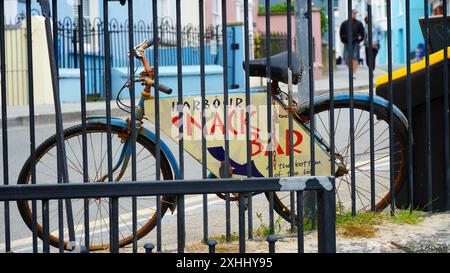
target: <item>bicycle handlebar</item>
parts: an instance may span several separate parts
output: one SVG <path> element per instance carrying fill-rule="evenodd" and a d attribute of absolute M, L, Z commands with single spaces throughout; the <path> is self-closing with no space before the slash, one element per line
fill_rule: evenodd
<path fill-rule="evenodd" d="M 172 93 L 172 89 L 164 85 L 160 84 L 157 84 L 155 83 L 151 85 L 153 86 L 153 87 L 157 89 L 166 94 L 170 95 Z"/>
<path fill-rule="evenodd" d="M 150 40 L 145 40 L 134 48 L 135 56 L 140 59 L 144 63 L 144 67 L 146 72 L 149 72 L 151 68 L 149 63 L 144 54 L 143 55 L 144 50 L 150 47 L 154 44 L 154 40 L 152 39 L 148 39 Z M 143 78 L 135 79 L 135 81 L 140 81 L 144 84 L 148 86 L 150 86 L 150 85 L 166 94 L 170 94 L 172 93 L 172 89 L 166 86 L 161 84 L 157 84 L 153 82 L 153 77 L 150 78 L 146 77 L 141 77 Z"/>

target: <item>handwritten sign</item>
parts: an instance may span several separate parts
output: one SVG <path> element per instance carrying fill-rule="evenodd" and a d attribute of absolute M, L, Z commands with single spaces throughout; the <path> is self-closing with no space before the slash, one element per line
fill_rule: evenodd
<path fill-rule="evenodd" d="M 205 118 L 205 127 L 203 131 L 207 146 L 207 169 L 215 175 L 220 178 L 220 167 L 225 158 L 225 150 L 224 146 L 226 135 L 229 142 L 229 156 L 232 169 L 233 177 L 242 177 L 247 176 L 247 170 L 250 164 L 253 177 L 262 177 L 268 175 L 269 150 L 273 150 L 273 174 L 277 177 L 289 176 L 289 166 L 290 146 L 293 145 L 294 175 L 306 176 L 310 174 L 311 163 L 310 158 L 310 139 L 308 129 L 294 120 L 293 131 L 293 142 L 289 142 L 289 133 L 288 116 L 286 110 L 277 103 L 271 104 L 272 112 L 272 135 L 268 134 L 267 122 L 268 116 L 266 103 L 267 99 L 265 92 L 251 93 L 251 104 L 249 108 L 250 120 L 250 136 L 251 162 L 247 162 L 247 127 L 245 97 L 245 93 L 235 93 L 229 94 L 228 111 L 227 119 L 224 119 L 224 106 L 223 95 L 208 95 L 205 99 L 205 110 L 203 114 L 201 108 L 202 104 L 200 96 L 191 96 L 183 98 L 183 107 L 177 107 L 177 97 L 160 99 L 161 118 L 160 122 L 162 131 L 174 140 L 178 142 L 182 136 L 185 150 L 201 163 L 202 155 L 202 113 Z M 321 145 L 316 144 L 315 152 L 316 168 L 316 175 L 330 175 L 330 158 Z M 146 116 L 154 124 L 154 100 L 147 100 L 145 104 Z M 179 135 L 179 125 L 183 123 L 183 134 Z M 183 118 L 179 120 L 179 110 L 183 112 Z M 228 132 L 225 132 L 225 121 L 228 124 Z M 271 135 L 271 146 L 268 139 Z"/>

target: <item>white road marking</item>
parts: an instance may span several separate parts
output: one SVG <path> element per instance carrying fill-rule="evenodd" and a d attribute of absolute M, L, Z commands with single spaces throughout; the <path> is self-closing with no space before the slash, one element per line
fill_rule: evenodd
<path fill-rule="evenodd" d="M 16 252 L 32 252 L 32 247 L 29 247 L 17 249 L 18 248 L 26 245 L 30 245 L 32 241 L 32 236 L 28 237 L 11 241 L 11 248 Z M 203 207 L 203 195 L 197 195 L 190 198 L 186 198 L 185 205 L 186 207 L 185 212 L 193 211 Z M 226 202 L 213 195 L 208 195 L 208 205 L 216 204 L 222 202 Z M 132 213 L 125 213 L 120 215 L 121 220 L 128 220 L 132 218 Z M 149 208 L 145 208 L 147 209 L 138 210 L 136 214 L 141 216 L 147 214 L 144 212 L 148 212 Z M 108 228 L 104 228 L 96 232 L 97 233 L 103 232 Z M 125 224 L 120 224 L 118 229 L 120 229 L 126 226 Z M 0 244 L 0 249 L 4 249 L 6 244 Z M 109 224 L 109 219 L 105 219 L 104 224 Z M 188 205 L 194 204 L 200 202 L 201 203 L 194 205 L 188 207 Z M 94 221 L 90 221 L 90 225 L 94 225 Z M 156 206 L 150 209 L 156 210 Z M 69 234 L 65 234 L 66 239 Z M 173 215 L 177 214 L 176 210 Z M 164 220 L 164 217 L 161 219 Z M 79 231 L 82 232 L 83 230 Z"/>

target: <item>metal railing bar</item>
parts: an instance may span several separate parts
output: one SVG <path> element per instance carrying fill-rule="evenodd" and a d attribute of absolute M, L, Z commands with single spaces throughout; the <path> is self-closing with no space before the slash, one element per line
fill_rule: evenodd
<path fill-rule="evenodd" d="M 79 67 L 80 75 L 81 106 L 82 137 L 82 149 L 83 159 L 82 157 L 83 165 L 83 181 L 88 184 L 89 181 L 88 163 L 87 148 L 87 128 L 86 119 L 87 115 L 86 110 L 86 87 L 85 70 L 85 66 L 84 31 L 84 22 L 83 5 L 83 1 L 78 1 L 78 25 L 79 39 L 80 63 Z M 85 235 L 84 245 L 88 251 L 89 249 L 90 240 L 89 213 L 89 200 L 85 198 L 84 203 L 84 237 Z"/>
<path fill-rule="evenodd" d="M 347 4 L 348 6 L 347 8 L 348 16 L 347 33 L 349 37 L 348 40 L 349 48 L 348 46 L 349 66 L 349 91 L 350 117 L 350 147 L 351 161 L 350 165 L 355 167 L 355 155 L 354 126 L 354 82 L 353 75 L 356 71 L 353 71 L 353 45 L 353 35 L 352 28 L 353 30 L 352 7 L 352 0 L 348 0 Z M 356 217 L 356 187 L 355 168 L 351 168 L 351 187 L 352 215 Z"/>
<path fill-rule="evenodd" d="M 229 77 L 228 72 L 228 54 L 227 13 L 227 4 L 226 0 L 221 0 L 222 22 L 222 46 L 223 80 L 223 89 L 224 121 L 225 127 L 224 142 L 225 156 L 224 173 L 224 178 L 230 177 L 229 173 L 230 165 L 229 151 L 228 126 L 228 88 L 228 81 Z M 230 194 L 226 192 L 225 197 L 225 206 L 226 228 L 226 241 L 229 242 L 231 241 L 231 215 L 230 198 Z"/>
<path fill-rule="evenodd" d="M 177 64 L 178 86 L 178 93 L 179 129 L 179 140 L 178 144 L 179 148 L 179 155 L 180 177 L 182 180 L 184 177 L 184 157 L 183 124 L 183 89 L 182 64 L 181 23 L 181 0 L 176 0 L 176 15 L 177 51 Z M 177 213 L 177 224 L 178 252 L 183 254 L 185 246 L 185 212 L 184 195 L 181 194 L 177 196 L 178 215 Z"/>
<path fill-rule="evenodd" d="M 271 54 L 271 48 L 270 13 L 270 0 L 265 0 L 265 17 L 266 39 L 266 83 L 267 101 L 266 99 L 267 107 L 267 129 L 268 143 L 267 147 L 268 151 L 268 177 L 273 177 L 273 167 L 274 161 L 273 156 L 276 155 L 276 150 L 274 154 L 272 122 L 273 124 L 272 107 L 272 87 Z M 269 226 L 270 234 L 274 234 L 274 193 L 269 191 Z"/>
<path fill-rule="evenodd" d="M 137 139 L 136 125 L 136 101 L 135 84 L 132 80 L 129 87 L 130 98 L 131 114 L 131 139 L 134 141 L 131 141 L 131 171 L 132 181 L 136 181 L 137 177 L 137 172 L 136 167 L 137 163 L 136 158 L 136 143 L 135 139 Z M 129 53 L 133 52 L 135 43 L 134 38 L 134 33 L 133 28 L 134 24 L 133 7 L 133 0 L 128 0 L 128 18 L 129 26 L 128 31 Z M 132 197 L 132 232 L 133 238 L 132 243 L 133 253 L 137 253 L 137 201 L 136 197 Z M 134 61 L 135 59 L 134 54 L 129 54 L 129 71 L 130 79 L 134 78 L 135 69 L 135 65 Z"/>
<path fill-rule="evenodd" d="M 392 73 L 393 69 L 392 46 L 392 28 L 391 0 L 387 0 L 387 23 L 388 29 L 387 33 L 388 53 L 388 85 L 389 117 L 389 147 L 390 154 L 394 154 L 394 143 L 393 139 L 394 135 L 394 126 L 393 103 L 394 98 L 393 95 L 393 90 Z M 395 193 L 394 184 L 395 172 L 393 167 L 394 165 L 394 157 L 390 155 L 390 195 L 391 193 L 390 206 L 391 214 L 393 215 L 395 211 Z"/>
<path fill-rule="evenodd" d="M 161 165 L 160 161 L 161 157 L 161 145 L 160 122 L 160 96 L 159 89 L 154 88 L 155 96 L 155 125 L 156 143 L 155 147 L 156 153 L 156 171 L 156 180 L 161 180 Z M 152 10 L 153 16 L 152 20 L 153 24 L 153 43 L 154 41 L 153 50 L 153 63 L 155 79 L 155 83 L 158 84 L 159 82 L 159 51 L 158 53 L 159 45 L 158 25 L 157 23 L 158 19 L 157 14 L 157 0 L 152 0 Z M 162 251 L 162 230 L 161 221 L 162 217 L 161 208 L 161 203 L 160 196 L 157 196 L 156 201 L 157 199 L 157 241 L 156 248 L 158 252 Z"/>
<path fill-rule="evenodd" d="M 409 205 L 410 213 L 414 208 L 414 191 L 413 184 L 414 186 L 413 165 L 413 132 L 412 99 L 412 87 L 411 64 L 411 59 L 408 54 L 406 60 L 407 62 L 407 108 L 408 130 L 408 177 L 407 175 L 408 183 L 408 191 Z M 406 49 L 407 55 L 411 50 L 411 34 L 410 21 L 411 13 L 410 4 L 410 0 L 406 0 L 406 6 L 405 4 L 406 12 Z"/>
<path fill-rule="evenodd" d="M 43 236 L 42 241 L 43 239 L 43 252 L 46 253 L 50 253 L 49 233 L 50 232 L 49 227 L 49 201 L 48 199 L 44 199 L 43 201 L 42 199 L 42 216 L 43 230 L 42 232 Z"/>
<path fill-rule="evenodd" d="M 58 161 L 59 165 L 58 172 L 60 175 L 64 184 L 70 183 L 68 174 L 67 161 L 64 139 L 64 133 L 61 110 L 58 74 L 58 69 L 56 61 L 57 57 L 55 49 L 53 44 L 54 40 L 52 36 L 50 20 L 51 14 L 50 5 L 48 0 L 38 0 L 38 2 L 41 6 L 42 14 L 45 19 L 45 27 L 47 39 L 48 50 L 52 83 L 52 87 L 54 103 L 55 113 L 56 138 L 58 155 Z M 74 223 L 71 202 L 68 198 L 66 201 L 66 210 L 69 239 L 71 242 L 75 241 Z"/>
<path fill-rule="evenodd" d="M 113 182 L 112 165 L 112 135 L 111 112 L 111 89 L 112 85 L 111 78 L 111 68 L 110 55 L 111 57 L 110 39 L 109 24 L 105 23 L 104 26 L 104 52 L 105 58 L 104 62 L 105 70 L 105 86 L 106 98 L 105 102 L 106 112 L 107 144 L 107 152 L 108 182 L 111 183 Z M 110 226 L 109 230 L 110 232 L 110 246 L 111 252 L 116 253 L 119 251 L 118 246 L 118 200 L 115 198 L 110 198 L 109 206 Z M 109 22 L 109 1 L 103 0 L 103 15 L 105 22 Z"/>
<path fill-rule="evenodd" d="M 425 120 L 426 126 L 425 130 L 426 148 L 425 158 L 427 169 L 426 167 L 427 203 L 427 211 L 431 212 L 433 209 L 433 205 L 432 168 L 432 149 L 431 122 L 431 87 L 430 78 L 431 74 L 430 67 L 430 59 L 429 52 L 428 48 L 430 44 L 430 31 L 429 14 L 428 1 L 424 1 L 425 19 L 425 62 L 426 66 L 425 75 Z"/>
<path fill-rule="evenodd" d="M 58 236 L 59 238 L 59 251 L 62 252 L 64 251 L 64 211 L 63 213 L 64 207 L 64 200 L 58 200 L 58 218 L 59 226 L 58 224 L 59 232 Z M 52 18 L 53 26 L 55 26 L 53 29 L 53 37 L 57 37 L 61 30 L 57 27 L 59 27 L 58 20 L 58 5 L 57 0 L 52 0 L 53 15 Z M 57 39 L 54 39 L 53 42 L 54 43 L 55 55 L 58 56 L 58 43 Z M 63 183 L 62 175 L 61 172 L 58 172 L 58 183 Z M 57 57 L 55 61 L 59 68 L 60 62 Z M 60 169 L 60 162 L 58 161 L 57 165 Z M 59 74 L 59 69 L 55 72 Z"/>
<path fill-rule="evenodd" d="M 199 8 L 200 36 L 199 34 L 200 42 L 200 84 L 201 94 L 202 124 L 202 160 L 202 178 L 207 180 L 207 156 L 206 151 L 207 147 L 206 143 L 205 134 L 206 123 L 205 112 L 206 83 L 205 80 L 205 33 L 204 29 L 205 25 L 204 10 L 204 0 L 199 0 Z M 206 243 L 208 240 L 208 196 L 204 194 L 203 199 L 203 241 Z"/>
<path fill-rule="evenodd" d="M 287 0 L 287 37 L 288 67 L 288 108 L 293 110 L 292 85 L 292 30 L 291 21 L 292 5 L 291 0 Z M 295 192 L 291 190 L 290 197 L 290 228 L 292 234 L 295 230 Z M 290 144 L 289 149 L 289 176 L 294 176 L 294 146 Z M 291 111 L 288 112 L 288 117 L 289 143 L 293 143 L 293 116 Z"/>
<path fill-rule="evenodd" d="M 315 122 L 315 113 L 314 98 L 315 94 L 314 77 L 314 60 L 313 56 L 314 52 L 313 36 L 312 15 L 312 0 L 308 0 L 307 4 L 308 28 L 308 58 L 309 68 L 308 66 L 309 74 L 309 107 L 310 111 L 309 120 L 310 150 L 310 175 L 314 176 L 316 171 L 315 164 L 315 131 L 316 127 Z M 316 208 L 317 198 L 314 192 L 308 198 L 312 200 L 307 201 L 308 205 L 313 205 L 307 209 L 312 209 L 310 213 L 312 229 L 315 229 L 316 225 Z"/>
<path fill-rule="evenodd" d="M 250 139 L 251 127 L 250 110 L 251 105 L 250 86 L 249 66 L 250 54 L 250 43 L 249 22 L 248 17 L 245 17 L 244 24 L 244 51 L 245 56 L 244 60 L 245 74 L 245 96 L 246 114 L 245 118 L 247 122 L 246 127 L 246 158 L 248 163 L 252 161 L 251 156 L 251 144 Z M 252 194 L 251 192 L 247 194 L 248 204 L 248 211 L 247 215 L 248 221 L 248 238 L 252 240 L 253 236 L 252 201 Z M 248 14 L 249 12 L 248 0 L 244 0 L 244 14 Z M 252 177 L 252 173 L 251 164 L 247 164 L 247 177 L 250 178 Z"/>
<path fill-rule="evenodd" d="M 7 116 L 7 86 L 6 63 L 6 53 L 5 46 L 6 48 L 5 35 L 5 16 L 4 12 L 5 10 L 4 6 L 5 4 L 2 0 L 0 3 L 0 46 L 1 50 L 0 55 L 1 87 L 1 94 L 2 128 L 2 141 L 3 163 L 3 181 L 4 185 L 8 185 L 9 177 L 8 143 Z M 9 202 L 5 202 L 4 205 L 5 234 L 5 252 L 11 252 L 11 246 L 10 242 L 11 240 L 10 219 L 10 209 Z"/>
<path fill-rule="evenodd" d="M 330 177 L 324 176 L 315 176 L 317 177 L 255 178 L 209 180 L 206 184 L 203 179 L 191 180 L 155 181 L 141 182 L 143 181 L 132 182 L 110 183 L 89 183 L 71 184 L 51 185 L 47 184 L 25 185 L 16 185 L 0 186 L 0 201 L 32 200 L 53 199 L 65 199 L 69 198 L 73 199 L 105 197 L 118 198 L 134 196 L 147 196 L 156 195 L 183 194 L 187 195 L 196 194 L 212 194 L 218 192 L 230 193 L 234 192 L 238 193 L 243 192 L 294 191 L 321 190 L 331 190 L 330 185 Z"/>
<path fill-rule="evenodd" d="M 318 253 L 335 253 L 336 251 L 336 205 L 334 185 L 334 178 L 331 182 L 332 186 L 332 190 L 326 191 L 321 191 L 317 192 L 318 198 L 318 215 L 319 213 L 318 222 Z"/>
<path fill-rule="evenodd" d="M 447 194 L 446 199 L 447 203 L 446 206 L 447 210 L 450 210 L 450 148 L 450 144 L 449 140 L 450 134 L 449 121 L 450 123 L 449 112 L 449 97 L 448 66 L 448 46 L 449 42 L 448 35 L 444 35 L 444 73 L 443 77 L 444 81 L 444 91 L 443 89 L 444 97 L 444 116 L 443 120 L 444 124 L 444 152 L 445 184 L 444 188 L 446 189 Z M 447 17 L 448 15 L 447 0 L 443 0 L 444 33 L 448 33 L 448 21 Z"/>
<path fill-rule="evenodd" d="M 304 253 L 304 223 L 303 202 L 303 193 L 302 191 L 298 191 L 296 192 L 297 198 L 297 245 L 298 253 Z"/>
<path fill-rule="evenodd" d="M 370 192 L 371 196 L 370 200 L 371 204 L 371 210 L 374 214 L 376 212 L 375 195 L 376 188 L 375 187 L 375 154 L 374 123 L 374 76 L 375 60 L 373 54 L 373 25 L 372 4 L 368 3 L 367 7 L 368 17 L 368 39 L 367 37 L 368 44 L 366 50 L 368 51 L 367 55 L 369 59 L 368 61 L 369 69 L 369 114 L 370 112 L 369 120 L 370 134 L 369 138 L 370 146 L 370 185 L 371 189 Z"/>

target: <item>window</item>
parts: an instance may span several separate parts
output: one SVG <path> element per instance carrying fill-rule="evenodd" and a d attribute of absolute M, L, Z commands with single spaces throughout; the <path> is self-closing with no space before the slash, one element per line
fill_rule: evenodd
<path fill-rule="evenodd" d="M 98 5 L 97 1 L 81 0 L 72 0 L 73 6 L 72 13 L 73 11 L 73 21 L 77 26 L 79 18 L 78 15 L 78 10 L 79 6 L 78 3 L 82 1 L 83 7 L 83 13 L 85 32 L 87 25 L 91 22 L 91 19 L 95 18 L 98 11 Z M 92 51 L 98 47 L 98 38 L 93 35 L 85 35 L 84 40 L 85 51 L 88 52 Z M 77 41 L 79 38 L 77 34 Z"/>
<path fill-rule="evenodd" d="M 90 16 L 89 0 L 75 0 L 77 1 L 73 1 L 73 14 L 74 22 L 78 22 L 78 1 L 82 1 L 83 7 L 83 17 L 88 20 Z"/>
<path fill-rule="evenodd" d="M 398 3 L 399 4 L 398 7 L 398 16 L 402 16 L 403 14 L 403 8 L 404 10 L 403 5 L 403 0 L 399 0 Z"/>

